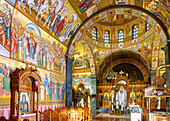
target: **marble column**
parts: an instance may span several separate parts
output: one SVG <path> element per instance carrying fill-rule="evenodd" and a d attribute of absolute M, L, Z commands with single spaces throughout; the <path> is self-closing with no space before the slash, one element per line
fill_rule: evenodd
<path fill-rule="evenodd" d="M 170 43 L 169 41 L 163 49 L 165 53 L 165 64 L 170 64 Z M 166 68 L 166 86 L 169 87 L 170 87 L 170 67 Z M 166 100 L 166 104 L 167 110 L 169 113 L 170 109 L 170 97 L 167 97 Z"/>
<path fill-rule="evenodd" d="M 96 75 L 91 75 L 91 110 L 96 110 L 97 108 L 97 84 L 96 81 L 97 83 L 97 79 Z"/>
<path fill-rule="evenodd" d="M 66 61 L 66 99 L 65 106 L 70 107 L 72 106 L 72 65 L 73 59 L 69 58 L 68 55 L 65 55 Z"/>

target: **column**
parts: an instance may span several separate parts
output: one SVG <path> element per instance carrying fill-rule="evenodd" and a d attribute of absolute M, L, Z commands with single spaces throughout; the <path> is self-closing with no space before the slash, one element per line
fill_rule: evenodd
<path fill-rule="evenodd" d="M 97 108 L 97 90 L 96 85 L 97 87 L 96 81 L 97 83 L 97 79 L 96 75 L 91 75 L 91 108 L 92 110 L 96 110 Z"/>
<path fill-rule="evenodd" d="M 152 85 L 152 81 L 157 75 L 156 74 L 156 70 L 154 71 L 150 71 L 151 83 Z"/>
<path fill-rule="evenodd" d="M 170 43 L 169 41 L 163 49 L 165 53 L 165 64 L 170 64 Z M 170 87 L 170 67 L 166 68 L 166 86 L 169 87 Z M 167 110 L 169 113 L 170 109 L 170 97 L 167 97 L 166 100 L 166 104 Z"/>
<path fill-rule="evenodd" d="M 65 106 L 70 107 L 72 106 L 72 64 L 73 60 L 72 59 L 67 56 L 69 55 L 65 55 L 66 61 L 66 102 Z"/>

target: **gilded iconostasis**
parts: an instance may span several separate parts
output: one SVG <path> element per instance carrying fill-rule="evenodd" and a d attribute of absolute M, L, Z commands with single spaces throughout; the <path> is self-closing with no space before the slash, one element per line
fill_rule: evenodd
<path fill-rule="evenodd" d="M 97 68 L 102 61 L 107 55 L 116 50 L 127 49 L 139 53 L 146 58 L 149 63 L 151 70 L 155 70 L 160 65 L 165 64 L 165 56 L 161 48 L 165 46 L 166 42 L 166 36 L 163 29 L 154 18 L 139 9 L 125 8 L 121 7 L 110 9 L 106 9 L 101 12 L 98 12 L 108 6 L 110 7 L 114 5 L 121 5 L 121 2 L 113 0 L 50 0 L 0 0 L 0 104 L 10 104 L 10 72 L 15 70 L 17 68 L 25 68 L 27 63 L 28 64 L 37 68 L 42 79 L 40 102 L 56 102 L 64 104 L 66 88 L 65 84 L 66 82 L 66 68 L 65 55 L 67 51 L 68 56 L 74 59 L 72 69 L 73 73 L 73 77 L 72 81 L 74 86 L 82 82 L 87 88 L 91 89 L 91 76 L 97 73 Z M 135 5 L 145 9 L 157 16 L 167 29 L 170 35 L 170 2 L 167 0 L 123 0 L 123 4 L 128 5 Z M 69 42 L 70 38 L 75 34 L 76 33 L 72 42 Z M 121 39 L 122 33 L 125 40 Z M 96 16 L 89 17 L 94 14 Z"/>

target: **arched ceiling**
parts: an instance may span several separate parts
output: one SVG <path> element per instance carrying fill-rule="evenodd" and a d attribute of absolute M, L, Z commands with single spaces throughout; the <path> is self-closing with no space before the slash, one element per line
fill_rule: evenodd
<path fill-rule="evenodd" d="M 133 51 L 134 50 L 125 49 L 121 49 L 123 50 L 116 50 L 110 53 L 109 53 L 103 57 L 103 58 L 99 63 L 97 67 L 97 70 L 100 72 L 104 72 L 107 67 L 108 69 L 109 64 L 110 66 L 112 61 L 113 62 L 119 59 L 129 59 L 127 58 L 133 59 L 140 62 L 146 69 L 148 73 L 150 69 L 150 63 L 148 61 L 141 53 Z"/>
<path fill-rule="evenodd" d="M 165 46 L 166 43 L 169 39 L 169 35 L 168 31 L 169 27 L 169 16 L 169 11 L 168 7 L 169 5 L 169 1 L 166 7 L 162 2 L 154 1 L 141 1 L 142 5 L 135 1 L 133 4 L 129 4 L 126 0 L 124 5 L 117 5 L 117 4 L 106 6 L 107 3 L 100 5 L 101 0 L 96 3 L 101 7 L 96 11 L 91 13 L 91 15 L 89 18 L 87 13 L 85 13 L 86 9 L 81 12 L 80 17 L 83 21 L 83 22 L 76 31 L 69 41 L 67 53 L 70 58 L 74 55 L 73 53 L 77 43 L 79 45 L 79 41 L 83 41 L 88 44 L 91 49 L 93 58 L 94 58 L 94 62 L 97 66 L 101 61 L 107 54 L 117 50 L 124 49 L 131 49 L 136 52 L 138 52 L 148 60 L 147 70 L 150 68 L 154 70 L 163 62 L 163 64 L 165 60 L 164 56 L 159 56 L 159 53 L 162 53 L 160 48 Z M 128 28 L 132 28 L 132 25 L 137 24 L 140 30 L 144 30 L 145 24 L 144 24 L 146 20 L 150 25 L 150 29 L 140 34 L 139 34 L 138 38 L 132 39 L 130 36 L 130 40 L 125 34 L 125 41 L 119 43 L 117 42 L 118 32 L 119 29 L 123 29 L 127 33 L 128 26 L 131 26 Z M 111 34 L 111 39 L 110 43 L 105 43 L 104 40 L 100 39 L 97 41 L 93 40 L 93 35 L 92 31 L 94 26 L 98 28 L 98 34 L 102 30 L 110 30 Z M 117 24 L 116 22 L 118 16 L 122 16 L 125 21 L 122 23 Z M 153 10 L 156 5 L 161 5 L 161 7 L 156 9 L 161 11 L 160 14 L 155 13 Z M 115 39 L 112 39 L 112 30 L 116 31 L 115 32 Z M 76 3 L 71 3 L 74 9 Z M 155 3 L 153 8 L 149 9 L 153 3 Z M 81 9 L 76 9 L 79 15 Z M 117 55 L 113 57 L 119 58 Z M 136 6 L 130 6 L 134 4 Z M 89 7 L 87 6 L 87 12 Z M 98 71 L 97 67 L 95 70 Z M 98 35 L 98 39 L 99 38 L 100 35 Z M 134 57 L 129 57 L 132 58 Z"/>

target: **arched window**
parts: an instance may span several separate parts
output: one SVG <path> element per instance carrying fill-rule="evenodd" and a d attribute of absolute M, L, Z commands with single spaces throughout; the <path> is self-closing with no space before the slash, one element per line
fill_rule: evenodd
<path fill-rule="evenodd" d="M 134 39 L 138 37 L 138 29 L 137 24 L 134 24 L 132 27 L 132 39 Z"/>
<path fill-rule="evenodd" d="M 105 30 L 104 38 L 104 42 L 107 43 L 111 42 L 110 41 L 110 34 L 109 30 Z"/>
<path fill-rule="evenodd" d="M 96 40 L 97 42 L 97 28 L 95 27 L 93 27 L 93 40 Z"/>
<path fill-rule="evenodd" d="M 118 32 L 118 41 L 119 43 L 124 41 L 124 33 L 123 29 L 120 29 Z"/>
<path fill-rule="evenodd" d="M 149 30 L 149 22 L 145 21 L 145 32 Z"/>

